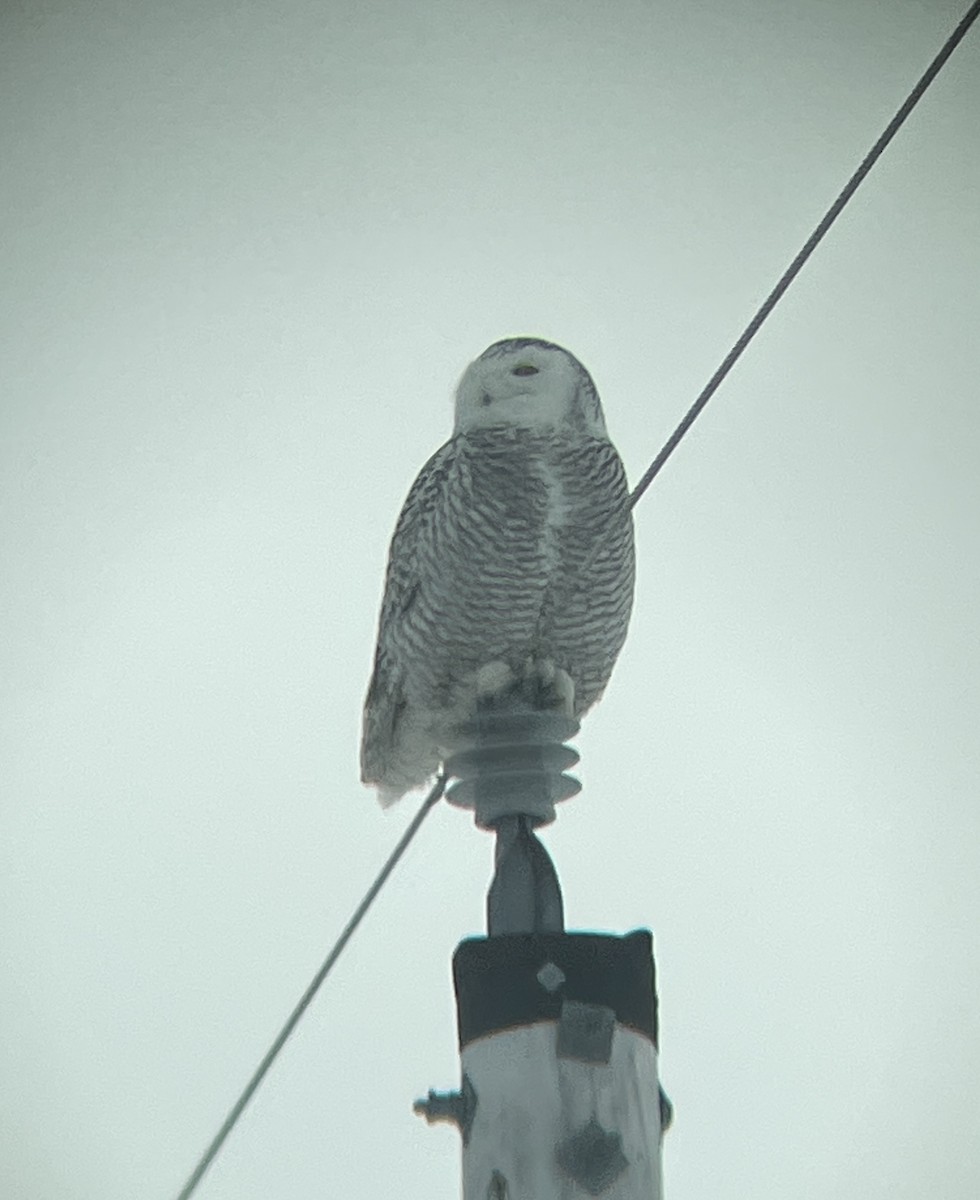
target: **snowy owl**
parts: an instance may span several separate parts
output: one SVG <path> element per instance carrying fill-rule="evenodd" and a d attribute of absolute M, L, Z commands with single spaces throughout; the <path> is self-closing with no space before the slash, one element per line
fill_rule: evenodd
<path fill-rule="evenodd" d="M 410 489 L 391 540 L 374 667 L 365 703 L 361 755 L 361 777 L 387 804 L 432 779 L 447 752 L 447 732 L 473 716 L 478 704 L 517 692 L 536 708 L 554 708 L 578 719 L 601 697 L 626 636 L 634 589 L 634 542 L 628 490 L 621 459 L 608 437 L 600 400 L 589 372 L 567 350 L 547 341 L 526 337 L 497 341 L 466 369 L 457 388 L 453 437 L 428 460 Z"/>

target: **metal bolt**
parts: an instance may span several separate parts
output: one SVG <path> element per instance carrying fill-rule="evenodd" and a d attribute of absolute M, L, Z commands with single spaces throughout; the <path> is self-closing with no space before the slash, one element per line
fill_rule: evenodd
<path fill-rule="evenodd" d="M 464 1073 L 461 1091 L 454 1091 L 439 1093 L 430 1088 L 426 1098 L 415 1101 L 412 1110 L 419 1115 L 424 1115 L 429 1123 L 444 1122 L 455 1123 L 461 1132 L 464 1145 L 467 1144 L 477 1103 L 476 1093 L 468 1077 Z"/>
<path fill-rule="evenodd" d="M 536 975 L 539 984 L 549 993 L 554 993 L 566 982 L 566 974 L 554 963 L 549 961 L 540 968 Z"/>

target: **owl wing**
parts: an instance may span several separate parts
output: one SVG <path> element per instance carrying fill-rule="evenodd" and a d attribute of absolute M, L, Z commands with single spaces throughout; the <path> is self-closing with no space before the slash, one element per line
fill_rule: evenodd
<path fill-rule="evenodd" d="M 374 667 L 365 701 L 361 753 L 361 772 L 363 783 L 398 787 L 403 781 L 397 778 L 410 770 L 401 736 L 407 705 L 404 683 L 408 668 L 400 649 L 404 644 L 401 630 L 424 580 L 434 577 L 440 568 L 434 553 L 433 523 L 435 509 L 449 486 L 455 462 L 455 443 L 452 439 L 433 454 L 416 477 L 403 506 L 391 541 L 379 625 Z M 422 776 L 408 787 L 420 782 L 439 765 L 431 764 L 415 769 Z"/>

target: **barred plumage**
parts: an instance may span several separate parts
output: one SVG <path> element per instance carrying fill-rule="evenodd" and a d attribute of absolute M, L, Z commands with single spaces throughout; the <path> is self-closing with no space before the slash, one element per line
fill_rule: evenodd
<path fill-rule="evenodd" d="M 495 343 L 466 370 L 458 387 L 454 436 L 426 463 L 408 494 L 391 543 L 374 670 L 366 699 L 361 754 L 362 778 L 388 802 L 433 777 L 443 758 L 447 730 L 472 714 L 479 696 L 519 686 L 579 717 L 601 697 L 626 635 L 633 597 L 634 546 L 626 480 L 621 461 L 607 435 L 598 394 L 586 369 L 561 346 L 523 337 Z"/>

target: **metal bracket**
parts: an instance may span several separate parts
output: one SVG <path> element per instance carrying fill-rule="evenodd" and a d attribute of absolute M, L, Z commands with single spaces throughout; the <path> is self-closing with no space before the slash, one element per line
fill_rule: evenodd
<path fill-rule="evenodd" d="M 614 1010 L 606 1006 L 567 1000 L 563 1002 L 558 1026 L 556 1054 L 561 1058 L 578 1060 L 583 1062 L 607 1064 L 610 1060 L 616 1019 Z"/>
<path fill-rule="evenodd" d="M 532 829 L 528 817 L 502 817 L 496 825 L 495 873 L 487 895 L 487 930 L 490 937 L 513 933 L 560 933 L 564 931 L 564 916 L 562 894 L 556 870 L 549 854 Z"/>

